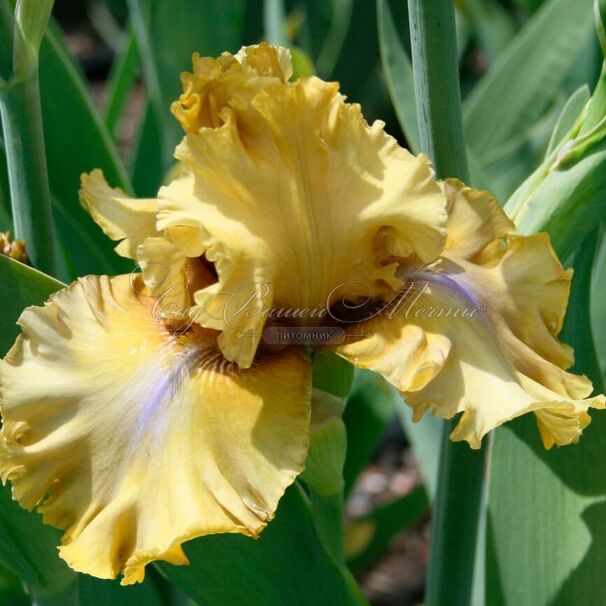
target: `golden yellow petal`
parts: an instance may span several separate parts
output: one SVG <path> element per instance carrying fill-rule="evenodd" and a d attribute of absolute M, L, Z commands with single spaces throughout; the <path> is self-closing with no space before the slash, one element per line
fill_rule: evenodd
<path fill-rule="evenodd" d="M 489 192 L 472 189 L 456 179 L 449 179 L 441 184 L 448 203 L 447 237 L 445 249 L 451 253 L 466 259 L 470 259 L 492 241 L 513 232 L 516 228 Z"/>
<path fill-rule="evenodd" d="M 534 411 L 545 447 L 574 443 L 590 421 L 588 408 L 604 408 L 604 396 L 589 398 L 593 387 L 588 379 L 565 371 L 572 363 L 572 350 L 556 339 L 563 320 L 571 277 L 558 261 L 545 234 L 526 237 L 510 233 L 510 226 L 490 196 L 484 192 L 475 192 L 452 180 L 446 185 L 449 201 L 448 244 L 440 260 L 426 267 L 411 261 L 402 265 L 402 276 L 409 281 L 397 299 L 377 317 L 348 329 L 352 340 L 354 333 L 373 335 L 339 347 L 338 351 L 354 363 L 378 371 L 404 392 L 418 419 L 428 409 L 445 419 L 463 413 L 452 435 L 452 440 L 467 440 L 473 448 L 478 448 L 482 438 L 488 431 L 519 415 Z M 441 348 L 429 347 L 439 339 L 443 339 Z M 424 379 L 415 384 L 416 373 Z"/>
<path fill-rule="evenodd" d="M 490 244 L 479 255 L 476 267 L 481 268 L 477 274 L 470 267 L 470 279 L 484 290 L 491 303 L 490 309 L 494 309 L 501 315 L 518 338 L 543 357 L 566 369 L 573 364 L 573 351 L 556 339 L 562 327 L 569 295 L 572 270 L 564 270 L 552 249 L 546 233 L 529 236 L 512 235 Z"/>
<path fill-rule="evenodd" d="M 348 342 L 334 347 L 334 351 L 360 368 L 370 369 L 379 373 L 402 392 L 417 391 L 425 387 L 442 370 L 450 351 L 451 344 L 448 338 L 442 335 L 427 332 L 417 325 L 400 321 L 400 316 L 405 310 L 388 309 L 373 320 L 354 325 L 350 328 Z M 351 335 L 362 335 L 357 338 Z"/>
<path fill-rule="evenodd" d="M 247 106 L 224 116 L 226 121 L 219 128 L 203 128 L 199 133 L 187 135 L 175 156 L 189 166 L 196 179 L 194 196 L 175 197 L 160 202 L 159 228 L 168 231 L 181 227 L 181 245 L 192 247 L 202 242 L 206 258 L 215 263 L 220 283 L 196 296 L 201 312 L 195 319 L 204 325 L 223 331 L 221 342 L 223 354 L 245 366 L 250 365 L 265 319 L 258 313 L 241 313 L 228 321 L 222 316 L 226 299 L 217 293 L 236 294 L 242 302 L 263 290 L 263 308 L 275 306 L 296 309 L 314 309 L 327 304 L 338 289 L 338 298 L 379 297 L 401 282 L 394 277 L 396 266 L 390 258 L 414 254 L 426 262 L 435 259 L 444 244 L 445 200 L 425 156 L 414 157 L 385 134 L 382 123 L 366 124 L 358 106 L 345 103 L 336 86 L 311 77 L 292 84 L 280 83 L 264 86 Z"/>
<path fill-rule="evenodd" d="M 257 45 L 244 46 L 235 56 L 238 61 L 244 65 L 253 68 L 259 76 L 267 76 L 276 77 L 285 82 L 289 80 L 292 75 L 293 69 L 290 49 L 276 46 L 271 46 L 264 42 Z"/>
<path fill-rule="evenodd" d="M 303 468 L 308 445 L 310 386 L 309 362 L 297 351 L 287 350 L 259 359 L 251 369 L 243 371 L 224 360 L 217 349 L 214 334 L 197 327 L 176 336 L 154 317 L 149 300 L 136 294 L 127 275 L 113 279 L 94 277 L 83 278 L 57 294 L 43 307 L 28 308 L 19 319 L 23 332 L 0 368 L 3 425 L 0 470 L 3 480 L 12 480 L 14 497 L 26 508 L 38 507 L 47 522 L 65 529 L 60 554 L 73 569 L 108 579 L 123 571 L 125 584 L 142 580 L 146 563 L 155 560 L 188 563 L 180 545 L 191 538 L 224 531 L 257 536 L 273 516 L 283 491 Z"/>
<path fill-rule="evenodd" d="M 290 51 L 284 48 L 271 46 L 265 43 L 244 47 L 235 55 L 226 52 L 216 59 L 201 56 L 196 53 L 192 56 L 193 69 L 192 73 L 185 72 L 181 76 L 183 92 L 179 99 L 171 105 L 171 110 L 180 123 L 186 133 L 195 133 L 204 127 L 216 128 L 224 123 L 229 112 L 248 106 L 256 93 L 269 84 L 287 81 L 292 74 L 292 65 Z"/>
<path fill-rule="evenodd" d="M 430 408 L 434 414 L 448 419 L 458 412 L 463 413 L 451 437 L 455 440 L 466 440 L 472 448 L 479 448 L 482 438 L 487 432 L 516 417 L 532 411 L 539 416 L 550 416 L 556 411 L 566 422 L 565 432 L 553 432 L 551 441 L 545 440 L 545 432 L 540 430 L 546 447 L 554 443 L 561 445 L 571 443 L 570 434 L 574 433 L 576 441 L 589 421 L 588 407 L 604 407 L 603 398 L 585 400 L 572 398 L 537 384 L 517 368 L 510 349 L 511 342 L 504 342 L 501 333 L 486 315 L 480 313 L 474 317 L 442 318 L 423 318 L 423 314 L 414 322 L 419 322 L 425 329 L 448 336 L 452 344 L 451 354 L 441 373 L 421 391 L 406 393 L 407 401 L 415 408 Z M 469 302 L 440 286 L 433 285 L 424 299 L 419 300 L 420 309 L 431 306 L 437 309 L 471 309 Z M 588 383 L 579 398 L 587 397 L 592 388 Z M 559 369 L 560 376 L 569 374 Z M 569 375 L 571 381 L 580 378 Z M 551 364 L 541 359 L 543 365 Z"/>
<path fill-rule="evenodd" d="M 109 187 L 99 169 L 82 176 L 81 200 L 109 238 L 123 241 L 115 248 L 118 253 L 136 260 L 142 273 L 146 295 L 153 297 L 164 310 L 170 309 L 173 315 L 178 308 L 181 316 L 187 316 L 194 305 L 193 292 L 214 282 L 215 278 L 200 266 L 198 271 L 192 272 L 192 267 L 197 264 L 202 253 L 201 243 L 195 244 L 194 249 L 186 244 L 192 240 L 181 237 L 182 227 L 176 227 L 161 233 L 155 228 L 159 199 L 131 199 L 119 189 Z M 159 198 L 189 197 L 193 195 L 194 181 L 190 171 L 180 170 L 176 177 L 169 185 L 161 187 L 158 194 Z"/>
<path fill-rule="evenodd" d="M 491 215 L 490 223 L 504 226 L 499 230 L 495 230 L 495 238 L 478 251 L 472 259 L 467 259 L 460 252 L 460 246 L 445 251 L 446 262 L 458 265 L 450 270 L 445 267 L 444 271 L 457 273 L 458 281 L 470 291 L 476 291 L 495 322 L 504 321 L 516 338 L 542 357 L 562 368 L 569 368 L 573 362 L 572 349 L 558 341 L 557 337 L 562 327 L 569 294 L 572 272 L 564 269 L 551 247 L 547 233 L 524 236 L 506 233 L 506 219 L 502 211 L 487 192 L 475 192 L 459 183 L 451 182 L 449 197 L 452 216 L 461 216 L 462 212 L 455 210 L 460 207 L 466 208 L 474 197 L 476 208 L 486 207 L 484 211 L 478 210 L 478 214 Z M 470 234 L 461 231 L 458 226 L 453 231 L 449 217 L 448 231 L 450 240 L 459 235 L 463 242 L 471 238 Z M 502 219 L 493 218 L 500 213 Z"/>
<path fill-rule="evenodd" d="M 370 321 L 353 326 L 349 332 L 359 334 L 369 333 L 371 337 L 360 337 L 352 343 L 336 347 L 336 351 L 358 366 L 379 372 L 402 392 L 415 411 L 414 418 L 418 421 L 428 408 L 435 415 L 448 419 L 459 413 L 463 413 L 452 436 L 452 440 L 466 440 L 472 448 L 479 448 L 483 435 L 505 422 L 528 412 L 540 412 L 540 418 L 552 419 L 555 412 L 566 421 L 558 427 L 551 424 L 551 437 L 546 440 L 547 430 L 540 429 L 546 445 L 570 443 L 572 434 L 577 438 L 589 421 L 588 407 L 603 407 L 603 398 L 586 400 L 574 399 L 538 384 L 519 370 L 510 349 L 513 340 L 501 340 L 502 334 L 478 305 L 477 293 L 466 294 L 460 284 L 448 284 L 449 277 L 439 276 L 422 283 L 420 277 L 414 294 L 390 318 L 387 311 Z M 583 390 L 576 393 L 582 399 L 592 389 L 586 380 L 557 369 L 558 376 L 568 375 L 569 381 L 582 383 Z M 543 365 L 554 367 L 551 363 L 539 358 Z"/>
<path fill-rule="evenodd" d="M 111 188 L 107 183 L 101 171 L 97 169 L 88 174 L 82 174 L 81 181 L 80 199 L 82 204 L 94 220 L 111 240 L 121 240 L 115 250 L 119 255 L 135 259 L 137 246 L 148 237 L 157 235 L 156 224 L 157 202 L 153 199 L 134 199 L 129 197 L 120 188 Z"/>
<path fill-rule="evenodd" d="M 590 424 L 591 418 L 588 413 L 589 408 L 604 409 L 606 405 L 604 396 L 586 397 L 591 394 L 592 384 L 584 377 L 575 377 L 579 382 L 579 387 L 584 383 L 584 390 L 579 389 L 577 397 L 587 399 L 564 400 L 552 406 L 535 411 L 535 415 L 540 434 L 545 448 L 551 448 L 554 444 L 558 446 L 577 443 L 584 428 Z M 527 392 L 532 394 L 536 397 L 545 399 L 550 397 L 554 399 L 559 398 L 559 394 L 550 391 L 545 386 L 526 377 L 522 377 L 522 383 Z"/>

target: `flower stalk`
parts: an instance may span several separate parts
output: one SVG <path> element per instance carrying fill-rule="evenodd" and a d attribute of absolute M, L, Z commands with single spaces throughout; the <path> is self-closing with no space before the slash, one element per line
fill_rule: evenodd
<path fill-rule="evenodd" d="M 347 443 L 345 427 L 342 418 L 345 400 L 339 397 L 319 390 L 315 390 L 312 403 L 311 442 L 305 469 L 302 478 L 310 488 L 312 513 L 318 533 L 326 548 L 340 566 L 345 564 L 344 549 L 343 498 L 344 492 L 343 469 L 345 461 Z"/>
<path fill-rule="evenodd" d="M 412 59 L 416 101 L 422 150 L 432 158 L 437 175 L 441 178 L 454 177 L 469 183 L 466 153 L 464 143 L 456 44 L 456 33 L 452 0 L 408 0 Z"/>
<path fill-rule="evenodd" d="M 409 0 L 408 4 L 415 89 L 422 151 L 430 155 L 439 178 L 456 177 L 467 181 L 468 171 L 463 132 L 456 45 L 456 35 L 453 4 L 451 0 Z M 426 600 L 428 606 L 446 604 L 467 606 L 471 600 L 478 524 L 480 513 L 486 451 L 485 445 L 478 451 L 470 450 L 466 444 L 451 441 L 449 437 L 457 422 L 452 420 L 444 423 L 437 491 L 434 506 Z"/>
<path fill-rule="evenodd" d="M 3 57 L 13 55 L 11 77 L 4 77 L 0 84 L 0 108 L 7 161 L 15 237 L 26 242 L 30 259 L 36 268 L 53 275 L 57 275 L 57 263 L 51 211 L 51 197 L 49 188 L 42 121 L 37 62 L 37 53 L 40 40 L 39 16 L 36 11 L 34 32 L 30 32 L 28 2 L 20 2 L 17 8 L 17 19 L 4 4 L 0 13 L 0 26 Z M 28 33 L 32 34 L 32 39 L 27 38 Z"/>
<path fill-rule="evenodd" d="M 344 545 L 344 489 L 343 470 L 347 449 L 346 431 L 342 415 L 353 378 L 353 369 L 347 361 L 330 354 L 316 356 L 314 367 L 311 428 L 310 426 L 310 447 L 306 462 L 305 470 L 301 477 L 310 490 L 312 514 L 320 537 L 325 547 L 339 565 L 345 566 Z"/>

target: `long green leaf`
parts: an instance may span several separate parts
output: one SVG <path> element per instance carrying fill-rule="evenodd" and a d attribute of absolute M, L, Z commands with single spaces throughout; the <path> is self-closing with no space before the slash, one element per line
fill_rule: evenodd
<path fill-rule="evenodd" d="M 10 231 L 12 228 L 12 221 L 10 215 L 7 211 L 4 205 L 0 201 L 0 231 Z"/>
<path fill-rule="evenodd" d="M 164 581 L 158 578 L 160 573 L 152 568 L 147 570 L 145 580 L 139 584 L 124 587 L 117 581 L 102 580 L 86 575 L 78 575 L 78 592 L 81 606 L 131 606 L 135 605 L 156 606 L 172 606 L 170 598 L 164 599 L 161 592 L 157 586 L 157 580 Z"/>
<path fill-rule="evenodd" d="M 31 601 L 26 594 L 22 583 L 18 577 L 6 569 L 0 567 L 0 603 L 6 604 L 12 606 L 31 606 Z"/>
<path fill-rule="evenodd" d="M 366 116 L 371 119 L 378 118 L 385 115 L 380 111 L 376 111 L 386 99 L 384 85 L 380 77 L 378 43 L 377 12 L 374 2 L 354 2 L 344 42 L 331 74 L 318 73 L 322 77 L 328 77 L 341 83 L 342 90 L 350 100 L 361 103 Z M 324 4 L 311 0 L 307 0 L 307 4 L 320 7 Z"/>
<path fill-rule="evenodd" d="M 438 478 L 440 451 L 440 446 L 443 428 L 443 420 L 426 413 L 421 420 L 417 422 L 412 421 L 412 409 L 403 401 L 394 387 L 389 386 L 392 392 L 392 396 L 396 402 L 396 410 L 405 433 L 411 445 L 416 458 L 419 464 L 427 493 L 432 502 L 435 496 Z"/>
<path fill-rule="evenodd" d="M 478 157 L 496 146 L 504 143 L 521 131 L 531 126 L 553 101 L 561 90 L 562 85 L 574 65 L 577 54 L 589 36 L 593 35 L 593 17 L 590 0 L 550 0 L 532 18 L 493 65 L 488 73 L 470 95 L 465 104 L 465 133 L 468 144 Z"/>
<path fill-rule="evenodd" d="M 567 101 L 559 116 L 551 135 L 549 143 L 545 155 L 548 156 L 562 143 L 565 137 L 570 131 L 590 98 L 589 86 L 585 85 L 576 90 Z"/>
<path fill-rule="evenodd" d="M 573 266 L 574 271 L 573 286 L 570 293 L 569 308 L 561 337 L 563 341 L 573 345 L 575 349 L 575 370 L 586 374 L 594 381 L 594 391 L 598 393 L 604 393 L 604 386 L 597 357 L 590 313 L 592 294 L 594 289 L 598 292 L 602 291 L 603 283 L 600 288 L 597 282 L 593 281 L 594 274 L 593 270 L 598 251 L 598 242 L 601 235 L 601 229 L 597 226 L 582 243 L 575 254 Z M 606 495 L 606 485 L 604 489 Z"/>
<path fill-rule="evenodd" d="M 162 128 L 154 106 L 148 102 L 139 125 L 132 161 L 131 171 L 133 186 L 139 197 L 154 197 L 163 180 L 165 169 L 162 156 Z"/>
<path fill-rule="evenodd" d="M 511 13 L 498 3 L 490 0 L 463 0 L 462 5 L 463 10 L 475 29 L 481 47 L 491 63 L 502 53 L 516 33 L 516 25 Z"/>
<path fill-rule="evenodd" d="M 534 170 L 541 164 L 558 116 L 563 107 L 560 102 L 549 110 L 529 128 L 523 131 L 505 143 L 494 148 L 482 156 L 482 170 L 489 185 L 487 189 L 501 202 L 505 202 L 525 179 Z"/>
<path fill-rule="evenodd" d="M 400 37 L 392 11 L 392 3 L 388 0 L 379 0 L 377 4 L 379 33 L 379 43 L 383 68 L 388 88 L 399 122 L 411 151 L 417 153 L 421 150 L 416 106 L 413 73 L 412 66 Z M 396 14 L 401 20 L 406 16 L 403 10 Z M 397 8 L 398 4 L 394 4 L 393 8 Z"/>
<path fill-rule="evenodd" d="M 81 174 L 100 167 L 111 185 L 121 187 L 128 192 L 131 188 L 117 152 L 105 127 L 95 110 L 81 77 L 58 37 L 49 31 L 42 44 L 40 60 L 40 82 L 45 138 L 48 163 L 50 187 L 56 204 L 61 207 L 60 214 L 78 225 L 68 240 L 63 240 L 62 244 L 77 275 L 108 273 L 123 273 L 129 271 L 131 264 L 116 255 L 113 249 L 115 245 L 102 232 L 80 205 L 78 195 Z M 93 257 L 89 253 L 91 243 L 100 254 Z"/>
<path fill-rule="evenodd" d="M 129 30 L 123 44 L 123 50 L 114 64 L 109 78 L 107 100 L 105 110 L 105 122 L 107 129 L 114 137 L 130 93 L 136 81 L 139 70 L 140 60 L 136 38 L 133 32 Z"/>
<path fill-rule="evenodd" d="M 334 14 L 334 10 L 335 4 L 341 0 L 328 0 L 321 2 L 314 0 L 296 0 L 293 2 L 294 14 L 290 18 L 295 20 L 297 27 L 295 31 L 297 35 L 296 39 L 297 45 L 305 51 L 307 55 L 311 57 L 313 61 L 320 57 L 331 27 L 331 20 Z M 320 77 L 324 78 L 328 78 L 329 74 L 320 72 Z"/>
<path fill-rule="evenodd" d="M 561 258 L 566 258 L 572 254 L 579 244 L 606 216 L 606 184 L 601 177 L 606 169 L 606 138 L 572 166 L 550 171 L 534 192 L 527 197 L 522 208 L 523 214 L 516 214 L 516 218 L 521 221 L 520 230 L 526 234 L 541 230 L 550 233 L 552 244 Z"/>
<path fill-rule="evenodd" d="M 0 140 L 0 231 L 13 231 L 13 226 L 11 212 L 10 192 L 8 180 L 8 174 L 5 155 L 4 156 L 3 142 Z"/>
<path fill-rule="evenodd" d="M 602 605 L 605 600 L 601 580 L 606 562 L 604 526 L 604 487 L 606 483 L 606 470 L 603 463 L 603 453 L 606 446 L 606 425 L 603 414 L 595 413 L 593 421 L 578 445 L 545 452 L 539 439 L 534 419 L 529 415 L 497 430 L 493 436 L 488 527 L 487 584 L 487 603 L 496 606 L 569 606 L 573 604 Z"/>
<path fill-rule="evenodd" d="M 597 605 L 606 603 L 606 592 L 601 581 L 606 560 L 606 525 L 604 521 L 606 497 L 606 462 L 603 455 L 606 444 L 606 415 L 600 411 L 593 411 L 591 424 L 585 431 L 578 445 L 547 451 L 542 448 L 534 419 L 529 415 L 497 430 L 493 437 L 489 494 L 487 570 L 487 602 L 496 606 L 567 606 L 571 604 Z M 580 248 L 574 263 L 576 273 L 562 339 L 575 347 L 576 361 L 574 371 L 587 373 L 594 381 L 594 387 L 599 392 L 604 389 L 595 357 L 589 314 L 592 267 L 596 246 L 595 232 Z"/>
<path fill-rule="evenodd" d="M 9 80 L 13 72 L 13 54 L 12 50 L 14 46 L 14 27 L 12 26 L 14 18 L 13 12 L 8 0 L 0 0 L 0 35 L 0 47 L 3 51 L 0 55 L 0 86 L 4 86 Z"/>
<path fill-rule="evenodd" d="M 591 309 L 591 313 L 592 325 L 594 330 L 597 353 L 604 381 L 606 384 L 606 288 L 603 287 L 606 285 L 606 238 L 603 237 L 600 252 L 597 258 L 595 266 L 595 274 L 594 278 L 596 286 L 592 294 Z"/>
<path fill-rule="evenodd" d="M 332 17 L 330 27 L 323 39 L 323 43 L 317 58 L 318 72 L 327 76 L 332 73 L 342 49 L 351 22 L 354 5 L 354 0 L 334 0 L 332 3 Z"/>
<path fill-rule="evenodd" d="M 4 355 L 20 331 L 15 323 L 17 319 L 25 307 L 29 305 L 41 305 L 51 294 L 64 286 L 62 283 L 38 271 L 0 254 L 0 290 L 2 305 L 2 314 L 0 314 L 0 354 Z"/>

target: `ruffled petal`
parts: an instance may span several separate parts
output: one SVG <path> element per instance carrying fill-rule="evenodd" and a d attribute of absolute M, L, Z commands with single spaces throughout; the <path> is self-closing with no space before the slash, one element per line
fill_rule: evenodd
<path fill-rule="evenodd" d="M 575 443 L 590 420 L 588 408 L 605 408 L 605 396 L 589 397 L 593 387 L 588 379 L 565 371 L 572 363 L 572 350 L 557 340 L 565 311 L 571 274 L 563 270 L 544 234 L 526 237 L 512 234 L 510 224 L 488 193 L 472 191 L 456 181 L 445 186 L 449 201 L 448 244 L 440 260 L 428 267 L 412 262 L 405 263 L 401 273 L 409 282 L 395 300 L 376 317 L 349 328 L 350 341 L 336 350 L 355 364 L 378 371 L 403 392 L 417 419 L 428 409 L 445 419 L 463 413 L 451 436 L 453 440 L 466 440 L 474 448 L 478 448 L 482 438 L 488 431 L 522 414 L 534 411 L 545 447 Z"/>
<path fill-rule="evenodd" d="M 161 232 L 155 229 L 160 198 L 192 198 L 195 181 L 189 171 L 181 169 L 175 179 L 168 185 L 160 188 L 157 199 L 138 199 L 130 198 L 118 188 L 111 188 L 105 180 L 101 171 L 96 170 L 82 176 L 81 200 L 93 218 L 111 239 L 122 241 L 115 247 L 118 254 L 137 260 L 143 278 L 145 294 L 156 299 L 156 305 L 174 317 L 179 310 L 181 316 L 187 318 L 195 305 L 193 296 L 196 291 L 208 286 L 216 281 L 216 276 L 205 268 L 200 260 L 202 253 L 201 243 L 191 245 L 191 241 L 182 237 L 183 227 L 177 227 Z"/>
<path fill-rule="evenodd" d="M 487 191 L 475 190 L 455 179 L 450 179 L 442 183 L 448 206 L 448 224 L 445 250 L 462 258 L 470 259 L 491 242 L 515 231 L 515 227 L 513 223 L 505 214 L 496 200 Z"/>
<path fill-rule="evenodd" d="M 80 201 L 93 219 L 110 239 L 122 241 L 116 246 L 116 251 L 119 255 L 135 259 L 137 246 L 148 237 L 157 235 L 156 226 L 157 200 L 151 199 L 134 199 L 128 196 L 120 188 L 111 188 L 107 183 L 101 171 L 97 169 L 88 174 L 83 174 L 81 180 Z"/>
<path fill-rule="evenodd" d="M 224 123 L 226 111 L 246 107 L 257 92 L 269 84 L 288 81 L 292 74 L 291 58 L 289 49 L 262 44 L 244 47 L 235 55 L 226 52 L 216 59 L 208 57 L 202 57 L 196 53 L 192 56 L 193 73 L 183 72 L 181 78 L 184 93 L 172 104 L 171 110 L 186 133 L 195 133 L 204 127 L 217 127 Z"/>
<path fill-rule="evenodd" d="M 407 402 L 420 411 L 431 407 L 433 414 L 448 418 L 459 412 L 463 413 L 451 437 L 455 440 L 466 440 L 474 448 L 479 448 L 482 437 L 489 431 L 509 420 L 528 412 L 540 413 L 540 417 L 556 413 L 567 418 L 567 431 L 553 433 L 547 440 L 545 431 L 540 431 L 546 447 L 576 442 L 589 420 L 588 407 L 604 408 L 604 397 L 584 399 L 592 392 L 591 383 L 585 378 L 569 374 L 536 354 L 515 337 L 507 325 L 487 307 L 478 291 L 464 291 L 467 287 L 440 275 L 435 281 L 431 279 L 421 285 L 427 284 L 425 293 L 414 306 L 420 312 L 415 321 L 427 331 L 448 336 L 452 344 L 451 354 L 439 375 L 421 391 L 406 393 Z M 540 384 L 527 374 L 528 368 L 519 364 L 520 355 L 527 362 L 551 371 L 558 379 Z M 425 316 L 432 310 L 467 310 L 467 316 L 434 318 Z"/>
<path fill-rule="evenodd" d="M 310 386 L 309 362 L 297 351 L 288 349 L 258 359 L 253 368 L 243 371 L 223 359 L 216 346 L 215 333 L 194 326 L 175 334 L 154 317 L 152 302 L 136 294 L 127 275 L 115 279 L 87 277 L 56 294 L 44 307 L 27 308 L 20 320 L 23 333 L 0 366 L 3 426 L 0 470 L 3 480 L 12 480 L 14 497 L 26 508 L 38 507 L 46 522 L 65 529 L 60 554 L 74 569 L 103 578 L 113 578 L 122 570 L 125 585 L 143 579 L 145 565 L 154 560 L 188 563 L 180 544 L 192 538 L 212 533 L 229 532 L 257 536 L 273 515 L 283 491 L 303 468 L 308 445 Z"/>
<path fill-rule="evenodd" d="M 194 196 L 161 200 L 158 228 L 169 231 L 181 227 L 180 245 L 190 248 L 201 242 L 206 257 L 216 265 L 219 283 L 195 296 L 202 314 L 196 319 L 205 326 L 221 330 L 221 347 L 226 357 L 245 366 L 250 365 L 266 318 L 258 310 L 271 308 L 312 309 L 329 305 L 338 290 L 338 298 L 381 297 L 401 284 L 395 275 L 394 257 L 414 254 L 425 262 L 434 260 L 443 246 L 445 236 L 446 202 L 425 156 L 413 157 L 384 132 L 382 122 L 369 126 L 364 120 L 359 106 L 345 103 L 336 85 L 312 78 L 290 84 L 281 82 L 264 86 L 249 103 L 222 113 L 222 125 L 188 135 L 175 154 L 196 176 Z M 231 297 L 250 304 L 225 318 L 225 302 Z"/>
<path fill-rule="evenodd" d="M 464 272 L 456 268 L 438 270 L 448 273 L 470 292 L 476 292 L 487 308 L 488 313 L 497 324 L 501 319 L 516 338 L 542 357 L 562 368 L 569 368 L 574 362 L 571 348 L 556 339 L 562 327 L 570 290 L 571 270 L 564 270 L 551 247 L 548 235 L 543 233 L 530 236 L 515 235 L 507 226 L 508 219 L 488 192 L 472 190 L 457 182 L 451 182 L 445 190 L 452 210 L 448 222 L 448 238 L 451 242 L 456 235 L 460 237 L 461 245 L 453 245 L 443 253 L 445 259 L 464 267 Z M 484 228 L 487 237 L 491 232 L 494 237 L 485 241 L 482 249 L 466 255 L 465 243 L 470 241 L 472 236 L 461 229 L 461 218 L 468 217 L 472 208 L 477 214 L 487 216 L 486 222 L 493 228 Z M 481 232 L 481 228 L 476 228 L 476 233 Z"/>
<path fill-rule="evenodd" d="M 369 369 L 380 374 L 402 392 L 417 391 L 424 387 L 437 376 L 442 369 L 450 353 L 451 343 L 446 336 L 427 332 L 421 327 L 409 322 L 401 321 L 401 314 L 406 314 L 406 309 L 392 307 L 379 314 L 372 320 L 354 324 L 348 331 L 347 344 L 335 346 L 335 351 L 360 368 Z M 406 306 L 406 300 L 411 301 L 411 293 L 402 292 L 400 296 Z"/>
<path fill-rule="evenodd" d="M 291 52 L 288 48 L 276 46 L 271 46 L 266 43 L 262 43 L 257 45 L 244 46 L 235 56 L 238 61 L 244 65 L 253 68 L 259 76 L 269 76 L 278 78 L 284 82 L 288 81 L 291 77 L 293 73 Z"/>

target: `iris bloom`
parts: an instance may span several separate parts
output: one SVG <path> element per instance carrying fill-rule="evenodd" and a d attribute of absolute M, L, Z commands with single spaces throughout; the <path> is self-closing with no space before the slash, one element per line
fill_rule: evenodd
<path fill-rule="evenodd" d="M 19 321 L 23 332 L 1 365 L 2 423 L 1 477 L 12 481 L 14 497 L 26 508 L 38 507 L 46 522 L 65 529 L 60 554 L 72 568 L 106 579 L 124 573 L 123 584 L 142 580 L 146 564 L 154 560 L 187 563 L 181 543 L 204 534 L 231 532 L 256 537 L 270 520 L 285 489 L 303 469 L 309 442 L 311 367 L 309 347 L 268 345 L 261 337 L 270 322 L 302 327 L 337 326 L 344 330 L 342 342 L 322 345 L 358 365 L 381 373 L 403 393 L 418 419 L 427 408 L 444 419 L 463 413 L 452 437 L 477 447 L 487 431 L 523 413 L 534 411 L 545 446 L 575 442 L 589 421 L 588 407 L 604 407 L 604 397 L 589 398 L 591 383 L 564 371 L 572 362 L 572 351 L 558 341 L 571 275 L 562 269 L 545 235 L 520 236 L 491 197 L 453 181 L 438 184 L 426 156 L 412 156 L 383 131 L 383 123 L 366 124 L 358 105 L 346 103 L 337 86 L 314 77 L 291 82 L 291 61 L 287 50 L 261 45 L 213 59 L 194 57 L 192 73 L 182 75 L 184 93 L 172 107 L 186 134 L 176 150 L 179 176 L 160 190 L 157 199 L 132 199 L 107 184 L 98 170 L 83 177 L 82 202 L 106 234 L 118 242 L 117 253 L 136 260 L 143 270 L 136 277 L 84 277 L 53 296 L 43 307 L 26 308 Z M 299 310 L 291 316 L 268 313 L 277 310 Z"/>

